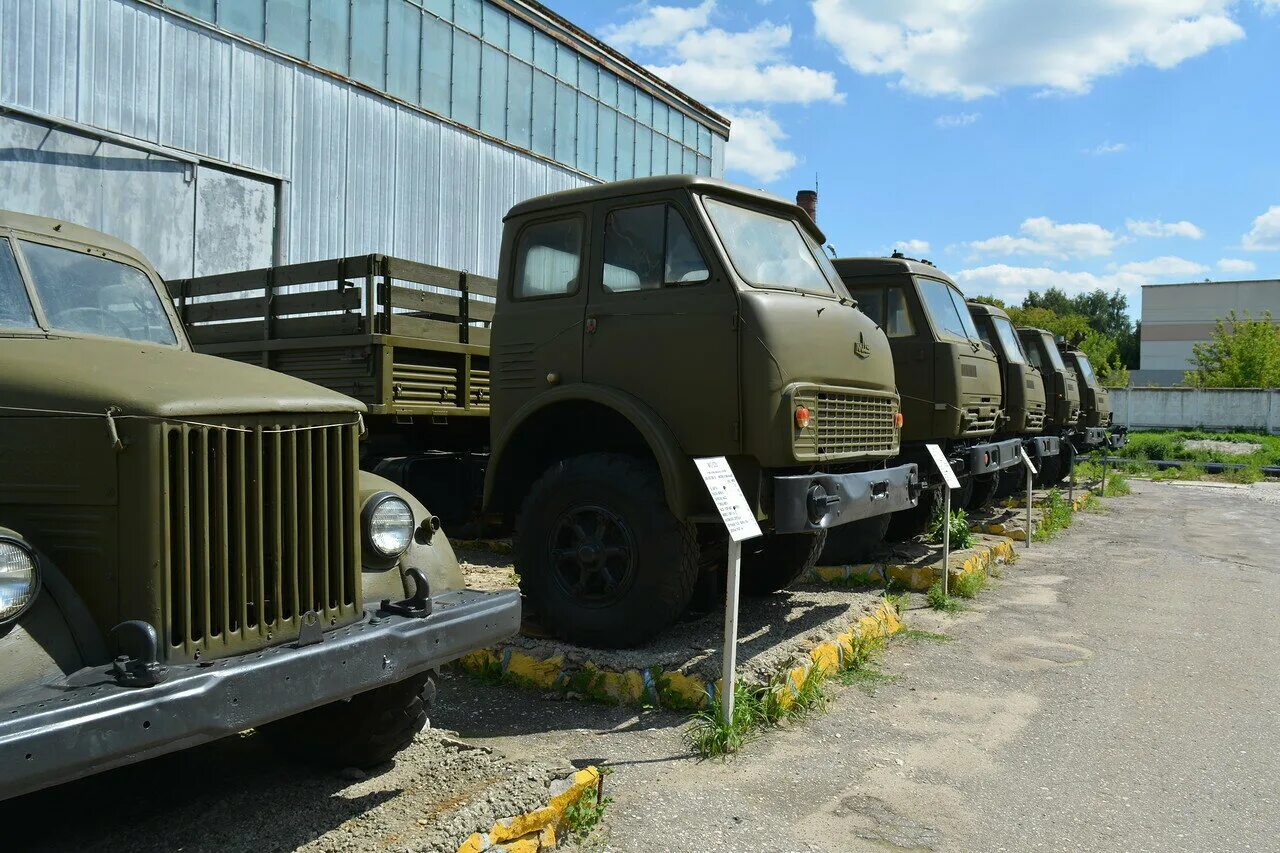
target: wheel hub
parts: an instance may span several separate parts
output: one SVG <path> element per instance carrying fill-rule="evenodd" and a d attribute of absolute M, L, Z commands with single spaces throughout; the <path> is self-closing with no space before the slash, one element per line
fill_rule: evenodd
<path fill-rule="evenodd" d="M 563 512 L 552 528 L 548 546 L 552 574 L 556 584 L 576 602 L 590 606 L 608 606 L 623 597 L 634 581 L 636 565 L 636 550 L 633 535 L 625 520 L 607 508 L 590 505 L 573 507 Z"/>

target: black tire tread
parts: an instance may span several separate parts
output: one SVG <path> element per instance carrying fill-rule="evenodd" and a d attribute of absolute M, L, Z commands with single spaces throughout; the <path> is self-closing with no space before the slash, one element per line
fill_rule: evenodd
<path fill-rule="evenodd" d="M 812 534 L 767 534 L 760 550 L 742 554 L 741 588 L 742 595 L 757 597 L 773 594 L 787 588 L 816 564 L 827 540 L 828 531 L 822 530 Z"/>

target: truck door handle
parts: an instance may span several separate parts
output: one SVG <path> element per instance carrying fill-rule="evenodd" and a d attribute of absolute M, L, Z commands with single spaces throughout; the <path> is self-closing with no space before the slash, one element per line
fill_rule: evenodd
<path fill-rule="evenodd" d="M 587 318 L 585 324 L 585 329 L 588 334 L 593 334 L 596 332 L 598 325 L 598 321 L 596 317 L 592 316 Z"/>

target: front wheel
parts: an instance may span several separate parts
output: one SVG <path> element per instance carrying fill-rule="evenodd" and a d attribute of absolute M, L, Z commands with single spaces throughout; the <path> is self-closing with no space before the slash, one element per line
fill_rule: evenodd
<path fill-rule="evenodd" d="M 914 538 L 928 530 L 935 516 L 940 515 L 942 511 L 943 501 L 941 489 L 946 486 L 936 486 L 922 490 L 916 507 L 896 512 L 891 515 L 886 532 L 886 538 L 890 541 L 903 541 Z"/>
<path fill-rule="evenodd" d="M 696 527 L 675 517 L 668 509 L 660 476 L 655 468 L 636 457 L 596 452 L 555 463 L 530 489 L 516 523 L 516 566 L 521 578 L 521 588 L 544 626 L 561 638 L 577 644 L 599 647 L 622 648 L 638 646 L 672 624 L 684 611 L 692 597 L 699 570 Z"/>
<path fill-rule="evenodd" d="M 386 764 L 411 743 L 415 735 L 427 725 L 429 712 L 435 698 L 436 686 L 430 674 L 424 673 L 393 684 L 358 694 L 348 699 L 334 702 L 270 724 L 259 730 L 278 748 L 299 760 L 341 768 L 354 767 L 363 769 Z"/>
<path fill-rule="evenodd" d="M 970 511 L 982 508 L 994 500 L 999 490 L 1003 472 L 998 470 L 989 474 L 976 476 L 971 478 L 973 482 L 972 491 L 964 507 Z"/>
<path fill-rule="evenodd" d="M 743 594 L 749 596 L 762 596 L 772 594 L 788 587 L 816 564 L 828 537 L 828 531 L 822 530 L 813 533 L 768 534 L 758 539 L 744 542 L 741 560 L 741 589 Z"/>
<path fill-rule="evenodd" d="M 884 542 L 893 514 L 885 513 L 880 515 L 848 523 L 829 529 L 826 544 L 821 555 L 821 563 L 825 565 L 844 565 L 868 562 Z"/>
<path fill-rule="evenodd" d="M 1058 462 L 1054 477 L 1047 482 L 1051 485 L 1063 483 L 1073 474 L 1076 454 L 1074 446 L 1069 442 L 1064 441 L 1061 446 L 1060 454 L 1057 458 Z"/>

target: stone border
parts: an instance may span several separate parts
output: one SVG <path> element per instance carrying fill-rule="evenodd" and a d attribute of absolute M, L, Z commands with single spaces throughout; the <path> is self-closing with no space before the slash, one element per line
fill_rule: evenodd
<path fill-rule="evenodd" d="M 484 649 L 463 657 L 455 664 L 462 670 L 478 676 L 543 690 L 560 690 L 577 698 L 622 705 L 658 707 L 674 710 L 696 710 L 707 706 L 722 688 L 720 679 L 710 680 L 676 671 L 638 670 L 615 671 L 588 661 L 577 667 L 567 665 L 563 655 L 540 658 L 508 647 L 504 649 Z M 814 666 L 835 671 L 854 653 L 855 637 L 888 637 L 904 628 L 894 605 L 883 601 L 874 611 L 808 651 L 808 659 L 796 666 L 787 666 L 774 672 L 762 686 L 773 690 L 783 708 L 788 706 Z"/>
<path fill-rule="evenodd" d="M 596 767 L 590 766 L 569 776 L 552 782 L 547 805 L 533 811 L 498 821 L 489 831 L 473 833 L 458 849 L 458 853 L 478 853 L 482 851 L 503 851 L 507 853 L 535 853 L 556 848 L 564 828 L 565 815 L 569 807 L 578 802 L 589 789 L 596 788 L 598 798 L 602 795 L 603 777 Z"/>
<path fill-rule="evenodd" d="M 837 566 L 817 566 L 804 575 L 803 581 L 817 584 L 843 583 L 887 586 L 891 583 L 911 591 L 922 592 L 941 579 L 940 563 L 922 564 L 869 563 Z M 952 581 L 971 573 L 986 573 L 992 564 L 1012 564 L 1017 558 L 1011 537 L 999 542 L 951 553 L 949 570 Z"/>

